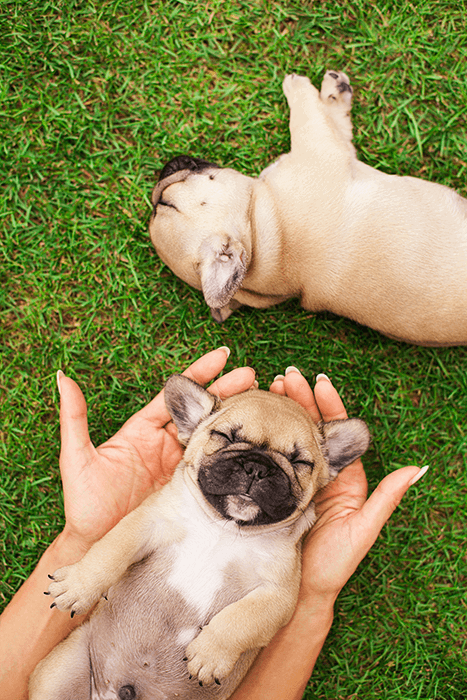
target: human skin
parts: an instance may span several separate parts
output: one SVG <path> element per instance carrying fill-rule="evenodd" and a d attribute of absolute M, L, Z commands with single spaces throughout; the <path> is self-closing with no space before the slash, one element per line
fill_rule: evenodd
<path fill-rule="evenodd" d="M 336 479 L 315 496 L 318 518 L 304 544 L 302 562 L 302 581 L 297 605 L 291 621 L 277 633 L 269 645 L 261 651 L 249 673 L 230 700 L 301 700 L 307 684 L 332 623 L 334 603 L 339 593 L 377 538 L 384 524 L 391 515 L 406 492 L 427 470 L 412 466 L 404 467 L 386 476 L 367 500 L 367 481 L 361 460 L 357 460 L 342 471 Z M 331 382 L 325 375 L 319 375 L 313 392 L 304 377 L 292 366 L 283 376 L 278 377 L 269 389 L 294 399 L 308 410 L 316 422 L 347 418 L 344 406 Z"/>
<path fill-rule="evenodd" d="M 144 408 L 129 419 L 113 437 L 97 448 L 93 446 L 88 434 L 86 401 L 77 383 L 59 372 L 61 442 L 60 467 L 64 492 L 66 524 L 63 530 L 46 550 L 33 573 L 18 591 L 0 618 L 0 697 L 27 699 L 27 680 L 36 664 L 84 618 L 50 608 L 50 601 L 43 593 L 47 586 L 47 575 L 61 566 L 79 561 L 92 545 L 149 495 L 167 482 L 183 454 L 161 392 Z M 416 467 L 405 467 L 387 476 L 366 501 L 367 486 L 362 464 L 360 459 L 342 471 L 338 478 L 317 496 L 318 520 L 304 545 L 302 584 L 298 604 L 292 619 L 260 654 L 253 667 L 231 700 L 301 698 L 332 622 L 334 602 L 339 592 L 377 537 L 381 528 L 409 486 L 422 472 Z M 269 390 L 286 395 L 302 404 L 316 421 L 347 417 L 336 390 L 324 375 L 319 375 L 313 392 L 304 378 L 295 368 L 289 368 L 285 376 L 276 378 Z M 201 384 L 207 384 L 224 368 L 229 352 L 221 347 L 198 359 L 183 373 Z M 215 381 L 208 389 L 222 398 L 247 390 L 255 384 L 254 370 L 246 367 L 236 369 Z M 336 552 L 331 560 L 328 552 Z"/>

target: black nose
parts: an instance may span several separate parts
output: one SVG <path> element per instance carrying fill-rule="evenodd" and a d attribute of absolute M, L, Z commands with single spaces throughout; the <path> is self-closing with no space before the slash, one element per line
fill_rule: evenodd
<path fill-rule="evenodd" d="M 198 173 L 208 168 L 219 168 L 219 166 L 215 164 L 202 159 L 184 155 L 180 155 L 169 161 L 163 168 L 159 176 L 159 181 L 160 181 L 178 171 L 187 169 Z"/>
<path fill-rule="evenodd" d="M 118 696 L 120 700 L 135 700 L 136 696 L 136 692 L 133 686 L 131 685 L 128 685 L 121 687 L 118 692 Z"/>
<path fill-rule="evenodd" d="M 243 468 L 247 475 L 259 480 L 267 477 L 270 471 L 269 467 L 267 465 L 254 461 L 247 461 L 243 463 Z"/>

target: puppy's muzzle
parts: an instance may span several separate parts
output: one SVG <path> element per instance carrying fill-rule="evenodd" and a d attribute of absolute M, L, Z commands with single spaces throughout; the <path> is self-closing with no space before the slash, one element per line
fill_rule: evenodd
<path fill-rule="evenodd" d="M 260 511 L 254 518 L 254 524 L 262 524 L 276 522 L 286 519 L 294 512 L 296 505 L 289 478 L 276 462 L 265 454 L 252 452 L 239 452 L 235 454 L 219 455 L 213 463 L 201 469 L 198 475 L 198 481 L 205 498 L 225 517 L 231 517 L 227 504 L 228 497 L 237 496 L 249 499 L 257 505 Z"/>

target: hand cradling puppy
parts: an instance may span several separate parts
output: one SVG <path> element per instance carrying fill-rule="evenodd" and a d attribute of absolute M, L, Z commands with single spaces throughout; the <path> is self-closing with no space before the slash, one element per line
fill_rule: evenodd
<path fill-rule="evenodd" d="M 57 608 L 81 614 L 96 606 L 88 621 L 75 630 L 39 664 L 30 682 L 30 700 L 135 700 L 228 698 L 241 681 L 259 651 L 290 618 L 295 607 L 301 575 L 301 541 L 315 520 L 313 496 L 344 468 L 367 450 L 370 440 L 367 427 L 359 418 L 315 424 L 304 408 L 287 397 L 254 389 L 221 401 L 192 380 L 176 374 L 165 385 L 165 401 L 186 451 L 171 481 L 123 519 L 76 564 L 54 571 L 49 591 Z"/>

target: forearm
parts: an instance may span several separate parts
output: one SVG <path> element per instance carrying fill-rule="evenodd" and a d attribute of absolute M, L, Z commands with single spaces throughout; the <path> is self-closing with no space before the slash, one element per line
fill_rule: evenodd
<path fill-rule="evenodd" d="M 25 700 L 28 695 L 27 687 L 29 675 L 40 660 L 75 627 L 83 621 L 84 616 L 71 619 L 69 614 L 50 608 L 51 599 L 44 594 L 48 586 L 48 576 L 61 566 L 77 562 L 85 553 L 66 533 L 61 533 L 43 554 L 35 570 L 15 595 L 0 617 L 0 697 L 9 697 L 18 700 Z"/>
<path fill-rule="evenodd" d="M 306 686 L 331 626 L 333 618 L 333 601 L 328 599 L 310 605 L 303 602 L 298 604 L 291 621 L 277 633 L 269 645 L 261 651 L 245 679 L 235 693 L 231 696 L 231 700 L 262 700 L 266 697 L 270 700 L 301 700 Z"/>

